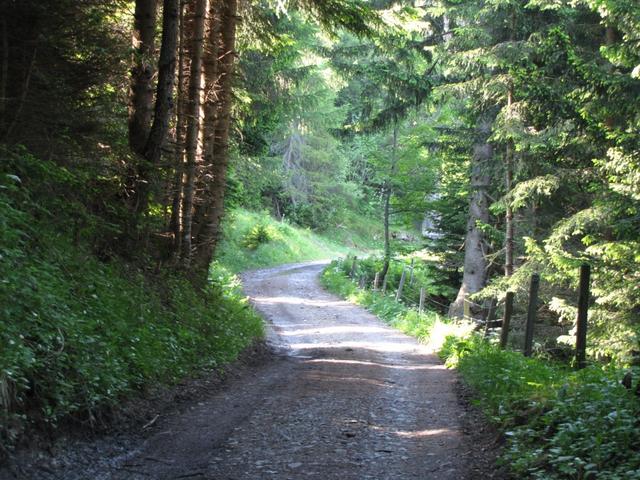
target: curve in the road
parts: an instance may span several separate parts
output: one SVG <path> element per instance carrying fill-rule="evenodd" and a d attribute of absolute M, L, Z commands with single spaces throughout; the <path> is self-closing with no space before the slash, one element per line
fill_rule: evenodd
<path fill-rule="evenodd" d="M 318 279 L 323 263 L 284 266 L 246 273 L 243 278 L 247 295 L 269 322 L 269 339 L 284 354 L 202 397 L 193 398 L 186 408 L 158 419 L 142 442 L 139 437 L 107 438 L 81 444 L 53 460 L 46 469 L 34 466 L 27 471 L 31 480 L 118 480 L 163 479 L 254 480 L 264 479 L 371 480 L 403 479 L 454 480 L 475 478 L 468 454 L 473 450 L 462 431 L 460 418 L 463 412 L 454 392 L 455 374 L 445 369 L 436 357 L 413 339 L 393 330 L 369 313 L 322 290 Z"/>

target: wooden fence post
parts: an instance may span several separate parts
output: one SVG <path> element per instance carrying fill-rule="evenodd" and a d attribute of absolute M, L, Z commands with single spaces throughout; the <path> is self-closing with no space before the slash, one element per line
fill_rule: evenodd
<path fill-rule="evenodd" d="M 578 303 L 577 329 L 576 338 L 576 360 L 577 368 L 582 370 L 586 365 L 586 349 L 587 327 L 588 312 L 590 292 L 590 265 L 584 263 L 580 268 L 579 296 Z"/>
<path fill-rule="evenodd" d="M 470 303 L 466 295 L 465 296 L 463 302 L 463 318 L 467 320 L 471 319 L 471 314 Z"/>
<path fill-rule="evenodd" d="M 401 297 L 406 277 L 406 270 L 403 268 L 402 274 L 396 294 L 396 298 L 395 296 L 396 301 L 399 301 Z"/>
<path fill-rule="evenodd" d="M 376 291 L 378 290 L 379 286 L 379 280 L 380 272 L 376 272 L 375 275 L 373 285 L 373 290 Z"/>
<path fill-rule="evenodd" d="M 420 291 L 419 304 L 419 313 L 422 314 L 424 310 L 424 305 L 426 293 L 426 291 L 424 287 L 421 287 Z"/>
<path fill-rule="evenodd" d="M 353 259 L 351 268 L 349 276 L 353 279 L 355 275 L 356 266 L 357 260 L 357 256 L 354 256 Z"/>
<path fill-rule="evenodd" d="M 531 278 L 529 293 L 529 301 L 526 324 L 524 347 L 524 355 L 530 358 L 532 352 L 534 325 L 536 319 L 537 311 L 538 295 L 540 278 L 539 274 L 534 273 Z"/>
<path fill-rule="evenodd" d="M 497 304 L 496 298 L 491 298 L 489 301 L 489 305 L 487 309 L 485 319 L 485 323 L 484 338 L 487 338 L 494 318 Z"/>
<path fill-rule="evenodd" d="M 360 289 L 364 289 L 366 286 L 366 275 L 361 275 L 359 281 L 359 287 Z"/>
<path fill-rule="evenodd" d="M 414 258 L 412 258 L 411 261 L 410 267 L 411 271 L 410 272 L 409 285 L 412 285 L 414 280 Z"/>
<path fill-rule="evenodd" d="M 511 319 L 513 311 L 514 292 L 510 291 L 507 291 L 506 294 L 504 311 L 502 323 L 500 342 L 500 348 L 505 349 L 507 344 Z"/>

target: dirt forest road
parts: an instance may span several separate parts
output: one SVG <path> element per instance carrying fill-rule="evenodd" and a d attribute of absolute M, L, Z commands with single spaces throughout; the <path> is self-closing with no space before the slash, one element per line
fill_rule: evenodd
<path fill-rule="evenodd" d="M 460 421 L 461 412 L 453 389 L 454 375 L 445 369 L 436 357 L 413 339 L 385 325 L 373 315 L 322 290 L 318 280 L 323 264 L 282 267 L 245 276 L 246 291 L 255 305 L 273 325 L 271 341 L 287 351 L 295 366 L 290 378 L 276 397 L 255 414 L 235 440 L 239 446 L 216 472 L 219 478 L 420 479 L 470 479 Z M 260 462 L 254 452 L 264 452 L 265 460 Z M 236 474 L 224 476 L 225 470 Z"/>
<path fill-rule="evenodd" d="M 244 274 L 245 289 L 255 306 L 270 323 L 268 339 L 280 353 L 271 361 L 232 381 L 178 413 L 158 419 L 145 439 L 138 444 L 131 438 L 116 448 L 111 444 L 93 445 L 94 459 L 87 455 L 67 456 L 65 469 L 51 468 L 38 474 L 36 478 L 109 480 L 168 479 L 251 480 L 262 479 L 380 480 L 395 479 L 453 480 L 489 478 L 493 475 L 478 470 L 477 453 L 482 450 L 476 439 L 464 433 L 465 408 L 460 405 L 455 392 L 455 374 L 445 369 L 435 356 L 414 340 L 385 325 L 373 315 L 322 290 L 317 280 L 324 264 L 313 263 L 286 266 Z"/>

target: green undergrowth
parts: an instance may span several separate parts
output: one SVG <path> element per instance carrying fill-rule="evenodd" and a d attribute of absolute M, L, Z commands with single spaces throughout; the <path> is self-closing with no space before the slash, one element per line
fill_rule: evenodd
<path fill-rule="evenodd" d="M 404 270 L 405 279 L 400 300 L 403 305 L 411 307 L 418 307 L 421 287 L 425 289 L 425 309 L 444 313 L 451 299 L 458 292 L 451 287 L 449 277 L 450 272 L 442 269 L 442 262 L 440 257 L 434 254 L 425 252 L 415 252 L 411 254 L 392 258 L 387 272 L 386 291 L 396 293 Z M 351 271 L 353 267 L 353 257 L 348 257 L 335 262 L 334 268 L 346 275 L 352 275 L 355 280 L 371 287 L 374 281 L 376 273 L 383 269 L 383 256 L 371 255 L 364 258 L 356 258 L 355 271 Z"/>
<path fill-rule="evenodd" d="M 565 365 L 540 358 L 526 358 L 520 352 L 502 350 L 475 333 L 470 325 L 452 323 L 435 313 L 429 312 L 421 315 L 414 309 L 388 295 L 359 288 L 346 274 L 348 262 L 334 262 L 323 272 L 322 283 L 327 289 L 370 310 L 391 325 L 433 347 L 450 368 L 456 368 L 473 391 L 476 403 L 503 434 L 505 443 L 500 460 L 515 478 L 543 480 L 640 480 L 640 451 L 637 440 L 640 436 L 640 402 L 637 381 L 628 390 L 620 383 L 626 371 L 611 366 L 593 365 L 577 372 Z M 633 378 L 637 379 L 640 371 L 634 369 Z"/>
<path fill-rule="evenodd" d="M 228 213 L 225 222 L 223 240 L 218 250 L 218 262 L 231 271 L 236 273 L 251 269 L 274 266 L 282 264 L 315 260 L 329 259 L 352 252 L 360 252 L 362 248 L 368 248 L 374 245 L 371 241 L 365 242 L 360 235 L 351 234 L 339 227 L 325 236 L 316 233 L 309 229 L 276 220 L 267 213 L 250 211 L 239 208 Z"/>
<path fill-rule="evenodd" d="M 518 478 L 532 478 L 541 480 L 570 479 L 632 480 L 640 478 L 640 452 L 637 441 L 640 435 L 640 402 L 636 393 L 620 384 L 625 372 L 619 369 L 594 365 L 580 371 L 574 371 L 563 365 L 536 358 L 526 358 L 518 352 L 504 351 L 474 335 L 466 338 L 449 338 L 440 353 L 449 366 L 455 366 L 476 393 L 477 402 L 504 433 L 506 440 L 502 460 Z"/>
<path fill-rule="evenodd" d="M 30 429 L 54 428 L 62 422 L 77 422 L 88 425 L 99 423 L 108 409 L 129 395 L 152 384 L 170 383 L 204 369 L 216 369 L 233 360 L 252 342 L 263 335 L 263 325 L 242 294 L 238 280 L 224 268 L 217 266 L 211 270 L 211 283 L 199 292 L 179 273 L 145 268 L 145 262 L 126 262 L 115 256 L 99 259 L 88 241 L 89 233 L 75 234 L 66 230 L 64 224 L 79 216 L 91 216 L 80 204 L 56 196 L 56 192 L 76 191 L 82 187 L 73 173 L 24 154 L 10 159 L 0 172 L 0 445 L 12 446 Z M 89 228 L 100 223 L 83 222 Z M 104 237 L 104 231 L 95 236 Z"/>

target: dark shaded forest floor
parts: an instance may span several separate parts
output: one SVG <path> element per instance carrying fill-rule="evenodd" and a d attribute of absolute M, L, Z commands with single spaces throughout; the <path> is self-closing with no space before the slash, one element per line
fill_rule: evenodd
<path fill-rule="evenodd" d="M 390 328 L 365 311 L 321 290 L 317 279 L 323 264 L 315 263 L 250 272 L 244 275 L 245 290 L 261 313 L 270 321 L 269 347 L 256 346 L 224 374 L 191 380 L 170 390 L 163 390 L 128 405 L 110 432 L 97 438 L 60 440 L 48 450 L 25 450 L 14 458 L 10 468 L 0 469 L 0 478 L 57 479 L 264 479 L 444 479 L 507 478 L 493 466 L 499 446 L 496 433 L 486 425 L 483 415 L 468 403 L 468 393 L 453 372 L 445 369 L 437 358 L 414 340 Z"/>

